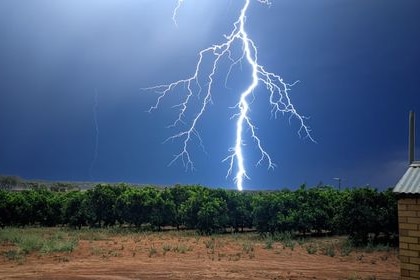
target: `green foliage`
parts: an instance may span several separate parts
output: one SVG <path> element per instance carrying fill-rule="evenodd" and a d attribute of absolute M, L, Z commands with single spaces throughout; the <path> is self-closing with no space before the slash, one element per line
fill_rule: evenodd
<path fill-rule="evenodd" d="M 384 242 L 390 242 L 398 232 L 397 215 L 397 199 L 390 189 L 382 192 L 369 188 L 355 189 L 340 191 L 327 186 L 308 188 L 304 185 L 295 191 L 286 190 L 269 192 L 242 192 L 220 189 L 212 189 L 199 186 L 183 186 L 177 185 L 171 188 L 135 187 L 122 184 L 116 185 L 100 184 L 87 191 L 77 191 L 55 192 L 39 185 L 35 188 L 17 192 L 0 189 L 0 227 L 33 225 L 38 226 L 49 226 L 66 225 L 80 229 L 85 226 L 96 227 L 109 227 L 120 225 L 122 230 L 128 225 L 140 229 L 160 230 L 166 226 L 173 226 L 179 229 L 196 229 L 199 234 L 210 234 L 230 230 L 234 232 L 242 231 L 246 228 L 255 229 L 262 235 L 269 234 L 274 241 L 280 241 L 292 247 L 291 241 L 297 235 L 303 237 L 316 234 L 320 235 L 337 233 L 349 235 L 354 245 Z"/>
<path fill-rule="evenodd" d="M 90 206 L 88 218 L 88 223 L 93 226 L 99 226 L 97 227 L 107 226 L 111 226 L 116 224 L 117 218 L 116 203 L 119 192 L 117 188 L 110 185 L 103 184 L 99 184 L 92 189 L 87 191 L 87 195 L 88 205 Z"/>
<path fill-rule="evenodd" d="M 6 225 L 10 225 L 12 222 L 12 215 L 11 200 L 10 193 L 7 191 L 0 189 L 0 227 L 4 228 Z"/>
<path fill-rule="evenodd" d="M 200 233 L 207 234 L 223 230 L 226 228 L 229 219 L 227 205 L 226 201 L 220 197 L 217 196 L 217 192 L 212 191 L 209 189 L 201 187 L 197 187 L 195 192 L 193 192 L 189 198 L 182 204 L 181 209 L 186 227 L 197 229 Z"/>
<path fill-rule="evenodd" d="M 375 189 L 365 188 L 350 191 L 346 191 L 342 200 L 341 208 L 337 216 L 338 225 L 341 230 L 348 234 L 355 245 L 359 245 L 366 244 L 371 241 L 376 242 L 380 234 L 384 234 L 388 239 L 398 232 L 397 215 L 397 199 L 390 189 L 383 192 L 379 192 Z"/>
<path fill-rule="evenodd" d="M 83 226 L 87 224 L 89 212 L 87 197 L 87 193 L 83 192 L 73 191 L 65 194 L 64 198 L 63 213 L 64 219 L 63 217 L 65 223 L 74 228 L 78 227 L 79 229 Z"/>

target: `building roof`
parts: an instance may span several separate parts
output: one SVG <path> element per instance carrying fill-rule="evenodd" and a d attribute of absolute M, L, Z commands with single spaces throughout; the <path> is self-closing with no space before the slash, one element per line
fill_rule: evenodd
<path fill-rule="evenodd" d="M 420 162 L 416 161 L 411 164 L 406 172 L 399 181 L 393 190 L 393 192 L 397 193 L 414 194 L 420 194 Z"/>

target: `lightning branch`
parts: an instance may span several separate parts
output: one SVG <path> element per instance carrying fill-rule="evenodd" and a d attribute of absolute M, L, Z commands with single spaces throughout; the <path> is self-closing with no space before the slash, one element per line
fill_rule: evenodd
<path fill-rule="evenodd" d="M 290 84 L 284 81 L 282 77 L 275 73 L 267 71 L 264 66 L 259 63 L 257 46 L 249 36 L 246 30 L 246 19 L 251 0 L 245 0 L 237 20 L 233 24 L 232 32 L 228 35 L 224 35 L 224 39 L 221 43 L 213 45 L 200 51 L 197 63 L 191 76 L 171 83 L 150 87 L 145 89 L 154 91 L 159 95 L 154 105 L 150 107 L 149 112 L 156 110 L 163 99 L 178 87 L 185 89 L 185 96 L 182 102 L 173 106 L 180 111 L 172 126 L 185 125 L 187 128 L 165 140 L 181 140 L 182 147 L 179 153 L 175 155 L 169 165 L 181 160 L 186 169 L 194 169 L 194 164 L 189 149 L 193 139 L 197 139 L 203 148 L 203 143 L 197 127 L 208 107 L 212 102 L 212 97 L 214 85 L 214 78 L 223 57 L 229 59 L 231 65 L 227 75 L 229 75 L 233 67 L 238 64 L 247 64 L 251 69 L 247 88 L 239 94 L 238 103 L 233 107 L 237 111 L 231 118 L 236 120 L 234 145 L 229 149 L 229 154 L 223 161 L 229 165 L 226 177 L 232 176 L 238 190 L 242 192 L 244 179 L 249 179 L 246 169 L 243 147 L 244 143 L 244 130 L 248 129 L 261 156 L 256 164 L 266 164 L 269 169 L 274 168 L 275 164 L 269 154 L 265 149 L 260 138 L 256 132 L 256 128 L 249 115 L 253 94 L 257 87 L 263 86 L 269 95 L 269 100 L 272 115 L 276 118 L 279 114 L 289 114 L 290 118 L 295 118 L 299 124 L 298 134 L 315 142 L 311 134 L 310 128 L 306 123 L 306 117 L 298 113 L 291 101 L 289 93 L 291 88 L 294 84 Z M 203 94 L 202 101 L 197 113 L 191 119 L 187 119 L 186 114 L 191 104 L 191 99 L 195 96 L 199 96 Z M 185 0 L 178 0 L 171 19 L 176 23 L 177 13 Z M 262 4 L 271 5 L 270 0 L 255 0 Z M 240 52 L 234 55 L 238 50 L 233 46 L 238 43 L 241 45 Z M 198 78 L 204 74 L 206 78 L 206 84 Z M 209 69 L 206 73 L 205 63 L 210 63 Z"/>

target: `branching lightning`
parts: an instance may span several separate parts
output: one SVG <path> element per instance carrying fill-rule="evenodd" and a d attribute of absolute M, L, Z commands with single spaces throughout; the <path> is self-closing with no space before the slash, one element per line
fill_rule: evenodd
<path fill-rule="evenodd" d="M 181 139 L 183 144 L 180 153 L 176 154 L 170 164 L 181 159 L 186 169 L 195 169 L 189 150 L 189 146 L 193 139 L 197 139 L 202 146 L 203 142 L 197 129 L 197 125 L 203 116 L 208 106 L 212 101 L 212 92 L 214 84 L 214 76 L 223 57 L 231 60 L 231 66 L 227 75 L 237 63 L 247 63 L 251 69 L 250 81 L 248 87 L 240 94 L 238 103 L 234 107 L 238 112 L 231 117 L 236 120 L 236 137 L 233 147 L 228 150 L 230 154 L 222 162 L 228 162 L 229 166 L 226 177 L 231 176 L 236 168 L 234 179 L 238 190 L 242 191 L 244 178 L 250 179 L 246 171 L 243 149 L 244 143 L 244 129 L 248 129 L 253 140 L 260 153 L 260 157 L 256 165 L 266 162 L 269 169 L 276 166 L 263 146 L 261 141 L 256 132 L 256 128 L 249 115 L 250 105 L 254 91 L 259 85 L 264 85 L 269 95 L 269 100 L 272 115 L 276 118 L 279 113 L 289 113 L 291 118 L 295 117 L 300 125 L 298 132 L 299 136 L 308 138 L 313 141 L 310 128 L 305 123 L 306 118 L 297 112 L 289 96 L 289 91 L 294 84 L 287 84 L 279 75 L 267 71 L 258 61 L 258 50 L 253 40 L 249 38 L 245 26 L 248 8 L 251 0 L 245 0 L 237 20 L 233 24 L 233 29 L 229 35 L 224 35 L 225 40 L 223 42 L 204 49 L 199 52 L 199 57 L 192 76 L 167 84 L 146 88 L 148 90 L 153 90 L 159 94 L 156 103 L 150 107 L 149 112 L 156 110 L 164 98 L 177 87 L 185 87 L 186 95 L 182 102 L 174 106 L 179 109 L 179 115 L 171 126 L 176 126 L 180 124 L 187 125 L 186 129 L 168 138 L 167 140 Z M 185 116 L 192 98 L 195 95 L 200 96 L 201 92 L 204 92 L 201 105 L 196 115 L 188 122 Z M 205 85 L 199 78 L 205 70 L 203 64 L 203 59 L 210 57 L 211 65 L 209 72 L 205 72 L 206 81 Z M 184 0 L 178 0 L 172 18 L 176 25 L 177 13 Z M 239 43 L 241 46 L 241 51 L 238 56 L 232 56 L 235 50 L 233 45 Z M 256 0 L 268 6 L 272 3 L 268 0 Z"/>

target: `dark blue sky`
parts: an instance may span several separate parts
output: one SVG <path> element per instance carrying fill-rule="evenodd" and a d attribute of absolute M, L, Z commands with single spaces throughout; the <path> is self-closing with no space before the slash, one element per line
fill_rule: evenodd
<path fill-rule="evenodd" d="M 27 179 L 117 181 L 170 185 L 178 183 L 222 187 L 235 187 L 231 177 L 225 178 L 228 167 L 222 160 L 229 155 L 228 149 L 234 144 L 234 121 L 230 120 L 238 95 L 249 80 L 247 68 L 236 68 L 225 88 L 224 68 L 217 75 L 213 103 L 198 126 L 207 154 L 197 146 L 190 146 L 196 170 L 186 172 L 180 161 L 168 167 L 169 163 L 182 146 L 181 141 L 162 142 L 177 131 L 166 127 L 176 119 L 176 110 L 170 107 L 178 103 L 184 92 L 178 90 L 165 99 L 160 108 L 151 114 L 145 112 L 156 100 L 156 95 L 141 88 L 185 78 L 193 73 L 199 50 L 222 41 L 231 28 L 243 2 L 238 0 L 185 0 L 178 14 L 178 28 L 172 22 L 172 13 L 177 1 L 127 0 L 58 1 L 54 0 L 1 0 L 0 9 L 0 174 L 13 174 Z M 317 143 L 299 137 L 297 123 L 285 116 L 273 120 L 266 102 L 267 94 L 262 86 L 257 90 L 251 113 L 264 147 L 278 167 L 271 171 L 264 166 L 254 167 L 259 156 L 251 140 L 247 138 L 245 157 L 250 180 L 245 181 L 244 189 L 295 188 L 304 182 L 311 186 L 319 183 L 336 184 L 334 177 L 343 178 L 343 186 L 371 186 L 382 188 L 395 185 L 407 166 L 408 110 L 416 110 L 420 117 L 420 16 L 420 0 L 364 0 L 275 0 L 269 8 L 255 0 L 251 4 L 247 20 L 248 33 L 259 48 L 259 63 L 291 83 L 300 79 L 291 92 L 292 101 L 299 112 L 310 117 L 308 124 Z M 95 108 L 99 133 L 96 160 L 95 155 Z"/>

